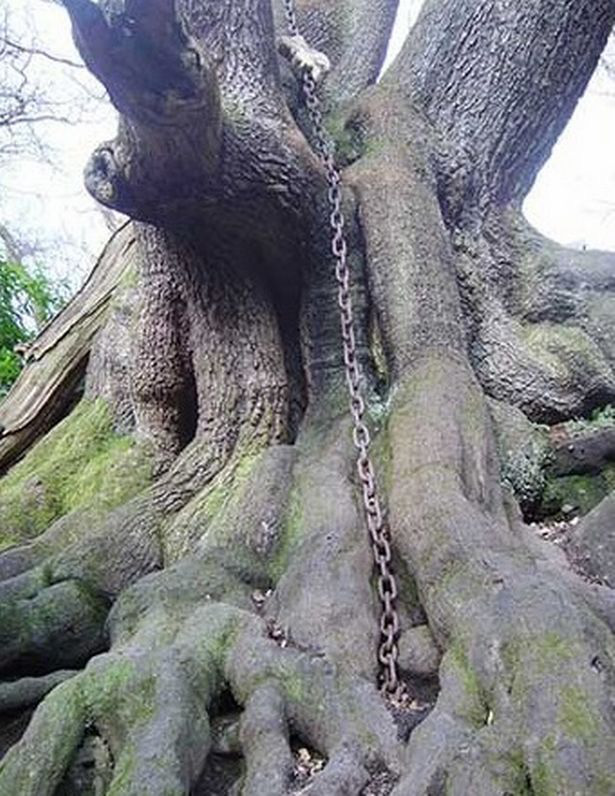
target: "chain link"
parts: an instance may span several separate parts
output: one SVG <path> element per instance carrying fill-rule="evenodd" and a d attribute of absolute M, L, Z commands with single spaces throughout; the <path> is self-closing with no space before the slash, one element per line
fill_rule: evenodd
<path fill-rule="evenodd" d="M 345 232 L 345 222 L 342 210 L 341 176 L 335 161 L 334 145 L 324 126 L 316 82 L 309 67 L 302 71 L 302 93 L 311 122 L 315 145 L 325 168 L 328 186 L 328 200 L 330 208 L 331 248 L 335 261 L 335 275 L 338 287 L 337 301 L 339 306 L 343 354 L 353 427 L 353 441 L 358 452 L 357 470 L 362 489 L 364 506 L 377 576 L 377 588 L 382 607 L 378 656 L 382 691 L 389 696 L 400 700 L 406 690 L 399 677 L 397 664 L 399 624 L 396 602 L 398 594 L 397 582 L 391 567 L 390 531 L 384 519 L 378 493 L 374 469 L 369 453 L 370 443 L 369 429 L 364 421 L 365 405 L 361 387 L 361 377 L 357 354 L 350 283 L 351 279 Z M 284 0 L 289 32 L 291 36 L 299 36 L 299 31 L 293 0 Z"/>

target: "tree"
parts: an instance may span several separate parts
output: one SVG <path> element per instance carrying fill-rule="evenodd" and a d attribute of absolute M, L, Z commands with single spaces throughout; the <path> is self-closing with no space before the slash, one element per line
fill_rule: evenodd
<path fill-rule="evenodd" d="M 615 400 L 613 254 L 569 251 L 541 237 L 522 219 L 520 205 L 589 80 L 615 20 L 614 0 L 428 0 L 397 61 L 375 85 L 397 4 L 392 0 L 300 0 L 300 31 L 333 62 L 322 91 L 342 168 L 357 336 L 400 590 L 400 663 L 413 701 L 388 702 L 377 691 L 378 606 L 355 471 L 330 250 L 324 172 L 312 148 L 296 80 L 276 54 L 276 38 L 285 33 L 282 4 L 266 0 L 65 2 L 84 61 L 106 87 L 121 116 L 117 138 L 98 147 L 86 170 L 86 185 L 98 200 L 134 219 L 114 236 L 84 289 L 35 344 L 35 356 L 3 407 L 0 463 L 10 469 L 0 484 L 2 538 L 13 543 L 0 558 L 2 709 L 15 711 L 41 701 L 20 741 L 6 754 L 0 769 L 0 793 L 282 794 L 301 787 L 309 794 L 607 794 L 615 789 L 612 704 L 614 599 L 611 589 L 580 576 L 555 548 L 527 527 L 499 475 L 511 431 L 588 415 Z"/>
<path fill-rule="evenodd" d="M 32 273 L 20 262 L 8 262 L 0 259 L 0 398 L 4 396 L 21 371 L 21 358 L 15 348 L 25 345 L 63 303 L 60 290 L 38 268 Z"/>
<path fill-rule="evenodd" d="M 40 0 L 17 0 L 10 4 L 0 0 L 0 161 L 3 173 L 0 203 L 0 239 L 12 252 L 11 259 L 31 266 L 44 261 L 48 271 L 62 274 L 62 279 L 76 288 L 89 269 L 84 270 L 84 259 L 91 266 L 95 259 L 84 239 L 95 240 L 97 227 L 115 222 L 116 215 L 97 204 L 83 193 L 80 214 L 89 213 L 89 223 L 74 222 L 64 230 L 61 226 L 53 227 L 53 217 L 62 218 L 53 206 L 49 214 L 46 209 L 53 204 L 49 194 L 70 193 L 69 158 L 61 157 L 62 144 L 78 125 L 83 136 L 85 126 L 109 112 L 104 91 L 79 60 L 59 51 L 58 45 L 41 41 L 37 30 L 53 23 L 53 12 L 63 14 L 62 9 L 44 9 Z M 51 179 L 55 185 L 43 201 L 44 186 L 48 185 Z"/>
<path fill-rule="evenodd" d="M 50 121 L 74 124 L 83 112 L 83 100 L 77 103 L 74 96 L 61 95 L 47 74 L 33 68 L 40 60 L 53 66 L 69 67 L 73 70 L 83 69 L 83 65 L 49 52 L 41 46 L 31 31 L 25 32 L 15 22 L 6 3 L 0 0 L 0 72 L 2 87 L 0 91 L 0 159 L 26 154 L 41 157 L 49 157 L 49 150 L 40 134 L 40 123 Z"/>

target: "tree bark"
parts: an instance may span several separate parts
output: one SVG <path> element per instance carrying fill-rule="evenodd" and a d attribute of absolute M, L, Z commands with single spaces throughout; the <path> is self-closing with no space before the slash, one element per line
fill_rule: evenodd
<path fill-rule="evenodd" d="M 447 187 L 447 191 L 460 205 L 451 211 L 465 213 L 491 206 L 519 202 L 525 197 L 585 89 L 615 21 L 615 9 L 611 0 L 559 3 L 548 0 L 531 0 L 521 9 L 507 2 L 445 1 L 428 3 L 407 41 L 391 74 L 408 99 L 419 104 L 440 133 L 448 162 L 441 175 L 456 184 Z"/>
<path fill-rule="evenodd" d="M 387 701 L 378 690 L 379 605 L 369 542 L 357 486 L 329 238 L 326 184 L 291 72 L 276 56 L 276 36 L 284 32 L 282 4 L 255 0 L 156 0 L 154 13 L 138 0 L 65 0 L 82 54 L 121 112 L 119 137 L 94 155 L 87 182 L 96 197 L 133 217 L 116 257 L 118 237 L 99 262 L 96 279 L 45 332 L 61 338 L 70 318 L 87 364 L 84 399 L 29 452 L 33 440 L 59 419 L 58 399 L 35 383 L 37 362 L 29 365 L 4 407 L 13 412 L 22 390 L 33 384 L 30 433 L 0 452 L 3 467 L 24 456 L 0 481 L 1 530 L 12 543 L 0 556 L 1 655 L 0 740 L 40 700 L 23 736 L 0 762 L 0 796 L 62 794 L 316 794 L 474 795 L 611 793 L 615 788 L 613 709 L 615 599 L 607 582 L 596 582 L 596 551 L 587 570 L 525 524 L 504 476 L 512 458 L 524 462 L 514 483 L 547 478 L 521 444 L 513 451 L 502 439 L 542 439 L 542 425 L 590 414 L 615 399 L 615 345 L 605 320 L 614 319 L 612 253 L 569 252 L 532 231 L 520 213 L 521 201 L 586 86 L 615 18 L 615 2 L 428 0 L 396 63 L 375 86 L 397 3 L 298 1 L 299 25 L 310 43 L 326 50 L 334 68 L 321 89 L 342 172 L 358 353 L 399 585 L 400 667 L 408 698 Z M 76 359 L 64 355 L 47 359 L 64 411 L 79 397 L 69 375 Z M 578 527 L 585 546 L 602 537 L 613 500 L 607 500 Z"/>

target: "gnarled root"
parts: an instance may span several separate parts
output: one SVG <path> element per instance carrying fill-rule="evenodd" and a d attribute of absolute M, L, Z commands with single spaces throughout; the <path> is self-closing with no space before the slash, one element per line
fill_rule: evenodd
<path fill-rule="evenodd" d="M 456 239 L 457 269 L 467 321 L 470 330 L 472 361 L 478 377 L 489 395 L 521 407 L 533 420 L 551 422 L 582 415 L 613 400 L 615 395 L 614 344 L 609 321 L 613 306 L 613 255 L 608 252 L 571 250 L 558 245 L 534 231 L 517 210 L 493 212 L 486 221 L 480 237 L 460 233 Z"/>
<path fill-rule="evenodd" d="M 565 578 L 508 522 L 491 468 L 496 466 L 482 394 L 464 365 L 441 357 L 424 361 L 394 398 L 389 431 L 394 486 L 391 497 L 392 526 L 399 557 L 415 571 L 430 629 L 444 653 L 439 671 L 441 690 L 433 712 L 411 734 L 408 746 L 375 686 L 376 609 L 369 585 L 370 556 L 348 478 L 352 466 L 345 419 L 305 428 L 296 445 L 274 447 L 229 472 L 232 499 L 220 501 L 215 478 L 172 521 L 170 539 L 199 550 L 197 558 L 176 547 L 179 563 L 147 576 L 121 593 L 107 620 L 112 650 L 92 659 L 83 671 L 55 689 L 41 704 L 22 740 L 7 754 L 0 770 L 0 794 L 50 794 L 72 772 L 79 749 L 90 743 L 101 751 L 99 776 L 107 781 L 109 794 L 184 793 L 203 787 L 212 759 L 231 754 L 237 759 L 235 791 L 255 796 L 290 793 L 296 785 L 294 753 L 298 746 L 318 751 L 326 763 L 302 784 L 308 794 L 367 793 L 383 769 L 395 793 L 501 794 L 546 789 L 558 793 L 601 792 L 614 775 L 607 741 L 612 720 L 607 695 L 615 656 L 611 634 L 581 582 L 570 571 Z M 430 677 L 439 657 L 426 631 L 412 628 L 407 637 L 422 635 L 433 659 L 424 674 Z M 433 444 L 433 435 L 446 435 L 449 447 Z M 401 605 L 402 627 L 408 628 L 407 605 Z M 410 680 L 411 695 L 417 697 L 416 681 Z"/>
<path fill-rule="evenodd" d="M 433 712 L 412 735 L 408 751 L 409 769 L 395 793 L 416 794 L 440 790 L 456 794 L 499 794 L 526 790 L 567 794 L 609 792 L 615 782 L 615 768 L 612 744 L 613 713 L 608 693 L 615 673 L 615 648 L 611 631 L 580 589 L 571 588 L 572 572 L 563 578 L 553 567 L 544 566 L 536 550 L 529 551 L 522 534 L 507 521 L 492 469 L 496 464 L 482 395 L 467 367 L 443 357 L 432 357 L 417 366 L 406 386 L 398 391 L 389 429 L 393 461 L 394 487 L 391 500 L 393 530 L 402 552 L 413 568 L 431 628 L 445 652 L 440 671 L 441 692 Z"/>
<path fill-rule="evenodd" d="M 207 599 L 205 571 L 196 561 L 187 561 L 160 574 L 145 578 L 119 600 L 111 616 L 112 652 L 94 658 L 82 673 L 55 689 L 40 706 L 22 740 L 7 754 L 0 769 L 0 794 L 53 795 L 86 732 L 96 732 L 108 747 L 114 764 L 109 794 L 185 794 L 199 779 L 211 742 L 209 716 L 223 688 L 229 688 L 238 704 L 244 706 L 240 737 L 247 764 L 242 793 L 287 793 L 291 761 L 289 739 L 291 731 L 322 751 L 330 761 L 309 793 L 347 793 L 347 782 L 352 782 L 356 793 L 368 777 L 361 764 L 367 753 L 395 764 L 394 726 L 372 684 L 342 673 L 323 658 L 290 647 L 282 648 L 268 636 L 266 622 L 248 610 L 249 596 L 244 597 L 245 607 Z M 267 791 L 262 790 L 263 775 L 267 775 Z"/>

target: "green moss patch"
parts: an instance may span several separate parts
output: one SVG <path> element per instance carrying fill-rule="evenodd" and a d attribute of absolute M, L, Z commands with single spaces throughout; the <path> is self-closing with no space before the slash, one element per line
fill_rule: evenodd
<path fill-rule="evenodd" d="M 594 715 L 582 690 L 570 684 L 562 690 L 559 719 L 566 734 L 581 741 L 585 741 L 591 743 L 596 741 L 600 732 L 600 722 Z"/>
<path fill-rule="evenodd" d="M 33 447 L 31 451 L 0 480 L 0 549 L 35 537 L 48 527 L 53 521 L 75 509 L 108 510 L 124 502 L 142 489 L 151 479 L 152 469 L 148 451 L 129 437 L 117 434 L 113 429 L 111 414 L 105 402 L 100 400 L 83 400 L 74 411 Z"/>
<path fill-rule="evenodd" d="M 330 114 L 326 120 L 326 124 L 328 132 L 335 144 L 337 159 L 341 167 L 346 167 L 360 158 L 364 154 L 365 145 L 361 129 L 348 120 L 345 112 Z"/>
<path fill-rule="evenodd" d="M 571 368 L 575 357 L 597 372 L 603 371 L 606 366 L 602 356 L 600 350 L 584 330 L 578 327 L 546 323 L 529 325 L 522 328 L 522 337 L 532 358 L 543 366 L 545 370 L 560 378 L 571 375 Z"/>
<path fill-rule="evenodd" d="M 274 557 L 269 566 L 269 574 L 274 583 L 278 581 L 287 569 L 290 559 L 298 544 L 302 534 L 304 519 L 303 503 L 300 491 L 296 487 L 291 494 L 283 535 L 278 549 Z"/>
<path fill-rule="evenodd" d="M 135 660 L 114 660 L 107 668 L 88 671 L 82 681 L 82 691 L 86 714 L 93 722 L 103 716 L 119 713 L 119 717 L 128 724 L 144 723 L 152 717 L 155 711 L 156 689 L 156 680 L 154 674 L 141 672 Z"/>
<path fill-rule="evenodd" d="M 605 429 L 610 429 L 615 428 L 615 407 L 609 404 L 593 411 L 589 418 L 575 418 L 564 424 L 566 431 L 573 436 L 586 434 Z"/>
<path fill-rule="evenodd" d="M 569 506 L 577 513 L 583 515 L 589 512 L 603 500 L 615 487 L 615 465 L 611 465 L 596 475 L 575 475 L 553 478 L 547 482 L 542 499 L 540 514 L 544 516 L 558 515 L 564 506 Z"/>
<path fill-rule="evenodd" d="M 457 707 L 466 719 L 478 727 L 484 726 L 487 714 L 487 707 L 481 687 L 477 676 L 469 662 L 464 649 L 459 643 L 454 643 L 446 655 L 444 661 L 445 668 L 448 673 L 453 673 L 463 690 L 459 690 Z"/>

